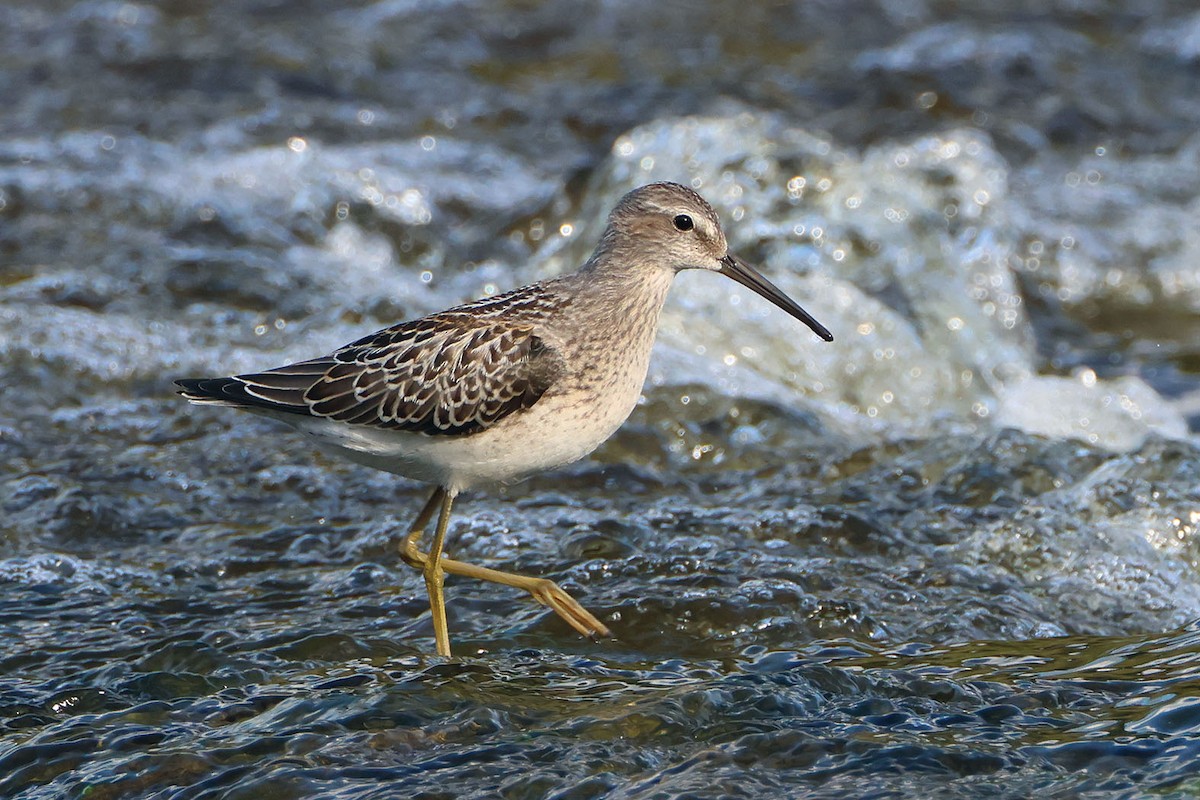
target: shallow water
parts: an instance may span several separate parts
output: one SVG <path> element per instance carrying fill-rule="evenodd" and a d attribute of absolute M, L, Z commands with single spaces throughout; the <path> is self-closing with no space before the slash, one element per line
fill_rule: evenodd
<path fill-rule="evenodd" d="M 0 797 L 878 798 L 1193 797 L 1200 789 L 1198 528 L 1200 524 L 1200 205 L 1199 17 L 1189 3 L 991 4 L 985 14 L 942 2 L 726 8 L 717 4 L 429 3 L 153 5 L 86 2 L 6 5 L 0 17 L 0 586 Z M 718 207 L 732 244 L 836 333 L 826 345 L 768 304 L 711 274 L 682 274 L 673 288 L 643 404 L 593 459 L 458 503 L 449 545 L 457 558 L 558 579 L 614 630 L 615 639 L 590 642 L 509 589 L 449 579 L 454 660 L 434 659 L 422 580 L 398 562 L 396 546 L 428 489 L 311 452 L 303 439 L 249 415 L 187 406 L 171 393 L 170 377 L 243 371 L 310 356 L 389 323 L 575 267 L 590 252 L 607 210 L 625 190 L 653 179 L 689 180 Z"/>

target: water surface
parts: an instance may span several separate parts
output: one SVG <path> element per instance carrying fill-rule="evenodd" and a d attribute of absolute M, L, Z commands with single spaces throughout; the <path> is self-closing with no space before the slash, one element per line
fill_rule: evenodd
<path fill-rule="evenodd" d="M 0 795 L 15 797 L 340 798 L 1189 797 L 1200 791 L 1196 537 L 1200 519 L 1200 280 L 1197 14 L 1188 2 L 991 4 L 985 13 L 950 3 L 881 2 L 789 5 L 517 3 L 16 3 L 0 15 L 0 585 Z M 447 586 L 456 659 L 434 659 L 422 579 L 399 563 L 396 549 L 427 488 L 331 459 L 265 419 L 181 403 L 170 378 L 258 369 L 323 352 L 387 324 L 574 268 L 590 252 L 608 209 L 629 188 L 658 178 L 690 182 L 715 204 L 735 251 L 758 265 L 836 334 L 826 345 L 775 308 L 715 275 L 683 274 L 672 291 L 643 403 L 592 460 L 458 503 L 449 543 L 456 558 L 557 579 L 614 629 L 615 639 L 591 642 L 510 589 L 452 579 Z"/>

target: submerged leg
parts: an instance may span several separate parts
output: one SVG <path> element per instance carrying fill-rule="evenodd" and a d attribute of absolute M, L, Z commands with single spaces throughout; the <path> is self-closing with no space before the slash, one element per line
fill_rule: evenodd
<path fill-rule="evenodd" d="M 539 603 L 550 608 L 583 636 L 611 636 L 610 630 L 565 591 L 551 580 L 525 576 L 473 565 L 441 556 L 441 548 L 436 541 L 441 572 L 502 584 L 528 592 Z M 439 486 L 422 510 L 402 546 L 401 559 L 411 566 L 427 571 L 431 556 L 417 550 L 418 542 L 439 503 L 445 503 L 444 516 L 438 520 L 440 529 L 448 519 L 449 495 Z M 435 615 L 435 635 L 438 622 Z"/>

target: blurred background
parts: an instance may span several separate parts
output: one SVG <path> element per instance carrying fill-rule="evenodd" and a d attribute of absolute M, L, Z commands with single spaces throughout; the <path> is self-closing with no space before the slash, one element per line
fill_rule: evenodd
<path fill-rule="evenodd" d="M 1193 2 L 660 2 L 45 2 L 0 4 L 0 686 L 0 795 L 16 797 L 763 797 L 1189 797 L 1200 787 L 1200 576 L 1200 13 Z M 591 252 L 608 210 L 625 191 L 656 179 L 688 182 L 716 206 L 732 244 L 836 334 L 828 345 L 763 300 L 716 276 L 685 272 L 672 289 L 642 405 L 594 459 L 460 502 L 447 545 L 455 558 L 558 579 L 614 630 L 615 641 L 585 642 L 551 614 L 504 588 L 451 579 L 447 588 L 457 660 L 434 660 L 423 582 L 398 562 L 396 547 L 427 489 L 315 453 L 301 436 L 244 413 L 190 407 L 172 393 L 171 378 L 253 370 L 319 354 L 385 325 L 576 268 Z"/>

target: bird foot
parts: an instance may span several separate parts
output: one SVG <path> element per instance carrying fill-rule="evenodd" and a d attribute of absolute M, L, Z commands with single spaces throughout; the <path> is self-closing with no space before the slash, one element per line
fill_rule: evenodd
<path fill-rule="evenodd" d="M 611 636 L 611 631 L 564 590 L 553 581 L 546 579 L 530 579 L 530 584 L 525 587 L 537 602 L 552 609 L 565 621 L 581 634 L 590 638 Z"/>

